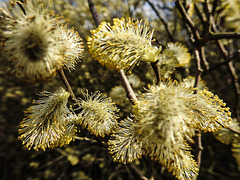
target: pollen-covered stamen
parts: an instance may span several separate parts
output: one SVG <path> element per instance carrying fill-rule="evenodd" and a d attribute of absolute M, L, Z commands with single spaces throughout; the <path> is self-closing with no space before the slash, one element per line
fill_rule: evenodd
<path fill-rule="evenodd" d="M 106 22 L 102 22 L 96 30 L 91 30 L 92 36 L 87 38 L 89 50 L 93 57 L 100 63 L 108 68 L 117 70 L 124 69 L 133 68 L 140 60 L 145 61 L 153 62 L 157 61 L 157 56 L 161 50 L 161 48 L 153 47 L 151 43 L 153 31 L 150 31 L 148 27 L 149 23 L 140 21 L 133 21 L 132 19 L 126 20 L 124 18 L 120 19 L 114 18 L 112 26 Z"/>
<path fill-rule="evenodd" d="M 111 136 L 109 141 L 108 142 L 109 148 L 108 148 L 110 152 L 112 155 L 114 161 L 116 161 L 124 163 L 124 164 L 129 163 L 142 156 L 143 152 L 142 148 L 142 144 L 143 144 L 134 125 L 135 121 L 128 117 L 128 118 L 124 120 L 119 123 L 119 127 L 115 129 L 114 133 Z"/>
<path fill-rule="evenodd" d="M 19 138 L 25 146 L 26 148 L 30 149 L 32 148 L 36 150 L 56 147 L 56 145 L 60 145 L 60 138 L 66 134 L 66 129 L 71 122 L 69 120 L 69 116 L 72 114 L 66 105 L 68 100 L 69 94 L 62 88 L 54 93 L 46 92 L 41 92 L 38 96 L 42 97 L 37 100 L 33 101 L 33 106 L 29 107 L 25 112 L 25 117 L 20 124 L 19 133 L 20 134 Z"/>
<path fill-rule="evenodd" d="M 196 179 L 198 171 L 197 164 L 190 153 L 190 149 L 186 143 L 188 141 L 193 142 L 192 138 L 195 134 L 196 129 L 204 131 L 215 131 L 223 126 L 227 127 L 232 120 L 230 116 L 231 114 L 225 103 L 212 93 L 206 90 L 202 90 L 195 94 L 194 89 L 186 85 L 186 83 L 179 84 L 175 81 L 168 79 L 164 80 L 158 85 L 153 85 L 148 87 L 147 92 L 142 94 L 139 98 L 133 109 L 136 121 L 134 125 L 139 136 L 143 142 L 142 148 L 145 149 L 146 154 L 150 156 L 152 159 L 157 160 L 164 165 L 179 179 Z"/>
<path fill-rule="evenodd" d="M 13 4 L 11 8 L 10 4 L 1 10 L 5 21 L 0 28 L 2 30 L 1 37 L 4 46 L 1 51 L 5 54 L 12 67 L 12 72 L 16 74 L 20 78 L 32 82 L 44 80 L 48 79 L 55 75 L 57 70 L 61 69 L 64 66 L 70 70 L 74 69 L 75 64 L 79 61 L 79 57 L 81 57 L 83 50 L 82 41 L 77 32 L 62 25 L 64 21 L 53 13 L 48 8 L 48 2 L 37 0 L 35 1 L 27 0 L 23 3 Z"/>
<path fill-rule="evenodd" d="M 96 92 L 90 95 L 88 93 L 83 93 L 84 97 L 84 99 L 79 99 L 79 104 L 81 105 L 80 109 L 81 111 L 78 115 L 79 119 L 77 122 L 83 125 L 91 132 L 95 135 L 104 137 L 106 135 L 104 134 L 109 134 L 112 130 L 113 128 L 117 126 L 117 121 L 115 121 L 119 118 L 116 113 L 119 111 L 112 99 L 103 95 L 99 92 Z"/>

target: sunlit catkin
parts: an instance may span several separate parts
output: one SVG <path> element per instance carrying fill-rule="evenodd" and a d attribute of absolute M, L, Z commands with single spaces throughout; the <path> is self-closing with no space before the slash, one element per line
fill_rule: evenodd
<path fill-rule="evenodd" d="M 168 168 L 169 171 L 172 171 L 175 176 L 180 179 L 196 179 L 198 171 L 197 164 L 190 153 L 188 145 L 185 143 L 188 141 L 193 142 L 192 138 L 196 129 L 204 131 L 215 131 L 223 126 L 228 126 L 229 122 L 232 120 L 230 116 L 229 108 L 226 108 L 224 103 L 219 98 L 208 91 L 204 90 L 195 94 L 193 88 L 188 87 L 184 84 L 179 84 L 176 82 L 169 79 L 163 81 L 158 85 L 149 86 L 146 93 L 142 93 L 134 107 L 134 112 L 136 120 L 135 127 L 137 130 L 139 136 L 143 143 L 143 147 L 148 155 L 155 160 L 157 160 Z"/>
<path fill-rule="evenodd" d="M 46 92 L 46 91 L 39 93 L 40 99 L 33 101 L 33 106 L 29 107 L 25 112 L 25 117 L 21 123 L 20 122 L 19 133 L 20 134 L 19 138 L 25 146 L 25 147 L 29 149 L 33 148 L 35 151 L 40 149 L 44 150 L 47 148 L 52 148 L 56 146 L 55 144 L 64 134 L 66 132 L 67 124 L 72 123 L 68 121 L 68 117 L 71 113 L 66 105 L 68 100 L 69 94 L 62 88 L 54 93 Z"/>
<path fill-rule="evenodd" d="M 84 99 L 79 99 L 80 109 L 79 107 L 80 112 L 78 115 L 79 118 L 77 122 L 85 126 L 88 130 L 94 134 L 94 135 L 103 137 L 111 132 L 113 128 L 117 126 L 117 121 L 115 121 L 119 118 L 117 114 L 116 114 L 119 110 L 116 106 L 115 104 L 110 97 L 106 97 L 106 96 L 97 91 L 98 92 L 92 93 L 94 94 L 83 93 L 84 97 Z"/>
<path fill-rule="evenodd" d="M 189 65 L 190 59 L 191 61 L 191 56 L 189 52 L 188 54 L 188 50 L 186 47 L 179 43 L 175 43 L 169 42 L 166 47 L 159 56 L 159 60 L 160 72 L 162 76 L 167 77 L 174 72 L 175 68 L 177 67 L 181 67 Z"/>
<path fill-rule="evenodd" d="M 65 29 L 67 28 L 60 25 L 65 21 L 63 19 L 56 16 L 53 12 L 48 9 L 48 3 L 44 3 L 38 0 L 35 1 L 27 0 L 23 3 L 19 1 L 10 5 L 5 5 L 1 10 L 0 8 L 4 23 L 1 27 L 1 39 L 3 47 L 2 51 L 6 56 L 8 61 L 11 63 L 12 69 L 16 76 L 27 81 L 32 82 L 49 79 L 50 77 L 54 76 L 56 71 L 66 66 L 70 69 L 73 69 L 75 64 L 78 60 L 83 50 L 82 46 L 81 39 L 75 31 Z"/>
<path fill-rule="evenodd" d="M 61 44 L 61 48 L 59 45 L 59 48 L 60 54 L 62 58 L 62 62 L 64 66 L 65 67 L 70 71 L 75 69 L 75 64 L 80 61 L 81 56 L 82 58 L 83 46 L 84 48 L 82 40 L 79 35 L 77 31 L 76 31 L 72 28 L 70 29 L 66 27 L 68 26 L 59 26 L 56 30 L 55 35 L 56 33 L 56 39 L 59 44 Z"/>
<path fill-rule="evenodd" d="M 102 22 L 96 30 L 91 30 L 92 36 L 87 38 L 89 51 L 96 60 L 100 63 L 108 68 L 118 70 L 123 69 L 127 69 L 134 66 L 139 60 L 153 62 L 157 61 L 157 56 L 162 48 L 152 47 L 151 43 L 153 32 L 149 30 L 148 22 L 136 21 L 135 22 L 131 19 L 126 20 L 123 18 L 120 19 L 114 18 L 112 27 L 109 23 Z"/>
<path fill-rule="evenodd" d="M 114 160 L 115 161 L 121 162 L 125 164 L 131 162 L 136 159 L 141 157 L 143 153 L 142 146 L 142 141 L 141 141 L 139 136 L 137 130 L 134 125 L 135 121 L 128 117 L 128 118 L 120 122 L 119 126 L 114 132 L 111 136 L 109 142 L 108 140 L 109 148 L 109 152 L 111 153 Z"/>

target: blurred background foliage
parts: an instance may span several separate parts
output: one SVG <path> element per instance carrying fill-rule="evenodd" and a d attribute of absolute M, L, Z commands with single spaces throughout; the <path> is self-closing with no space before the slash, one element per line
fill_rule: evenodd
<path fill-rule="evenodd" d="M 52 179 L 68 179 L 81 180 L 100 179 L 104 180 L 119 179 L 139 179 L 136 169 L 150 179 L 175 179 L 172 175 L 168 173 L 164 167 L 146 157 L 136 161 L 131 165 L 125 165 L 113 162 L 106 148 L 101 147 L 92 139 L 95 137 L 81 127 L 82 131 L 78 135 L 85 138 L 71 142 L 68 146 L 51 150 L 35 152 L 26 150 L 17 139 L 19 122 L 23 119 L 23 111 L 31 105 L 33 99 L 37 98 L 36 93 L 43 90 L 54 92 L 59 86 L 63 86 L 60 78 L 56 76 L 51 81 L 35 84 L 27 84 L 11 74 L 4 60 L 4 54 L 1 54 L 0 87 L 0 179 L 29 180 Z M 189 75 L 195 76 L 197 72 L 193 49 L 189 41 L 191 37 L 188 33 L 175 6 L 174 1 L 161 0 L 94 0 L 101 19 L 110 23 L 114 17 L 119 17 L 148 20 L 154 32 L 155 44 L 164 46 L 171 41 L 167 33 L 163 22 L 166 23 L 175 42 L 180 42 L 188 48 L 192 56 L 191 64 L 185 68 L 179 68 L 172 76 L 179 81 Z M 84 52 L 84 57 L 73 72 L 66 72 L 67 77 L 76 95 L 81 97 L 81 91 L 87 89 L 91 92 L 98 90 L 112 97 L 121 110 L 120 115 L 122 119 L 131 113 L 131 105 L 126 97 L 120 81 L 117 72 L 107 69 L 92 59 L 86 48 Z M 210 70 L 203 74 L 203 79 L 209 89 L 223 99 L 231 109 L 234 117 L 237 117 L 237 105 L 239 101 L 239 95 L 237 95 L 233 81 L 240 83 L 238 77 L 233 78 L 225 61 L 216 44 L 210 42 L 205 44 L 205 54 Z M 231 146 L 222 144 L 214 138 L 212 134 L 206 133 L 202 138 L 204 148 L 199 178 L 211 180 L 217 179 L 227 180 L 240 179 L 240 170 L 231 154 Z M 52 8 L 68 20 L 68 25 L 75 28 L 83 39 L 86 47 L 86 37 L 90 35 L 90 30 L 95 28 L 91 13 L 90 13 L 87 0 L 53 0 Z M 239 32 L 240 4 L 238 0 L 210 1 L 211 6 L 217 3 L 214 15 L 215 24 L 221 32 Z M 128 76 L 131 84 L 136 92 L 136 94 L 149 84 L 152 84 L 155 79 L 153 71 L 150 65 L 141 61 L 139 66 L 135 67 L 132 74 Z M 202 34 L 206 33 L 205 24 L 206 17 L 203 0 L 187 0 L 186 6 L 193 22 Z M 230 55 L 234 55 L 231 60 L 237 75 L 240 75 L 240 62 L 239 58 L 240 39 L 226 39 L 222 41 Z M 196 153 L 196 148 L 193 144 L 193 154 Z M 157 14 L 161 15 L 162 21 Z M 204 70 L 208 68 L 203 66 Z"/>

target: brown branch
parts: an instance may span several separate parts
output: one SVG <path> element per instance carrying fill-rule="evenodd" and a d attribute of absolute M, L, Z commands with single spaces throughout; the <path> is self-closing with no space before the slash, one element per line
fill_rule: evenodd
<path fill-rule="evenodd" d="M 141 173 L 132 163 L 127 165 L 135 174 L 137 179 L 142 180 L 148 180 L 148 178 L 147 178 L 141 174 Z"/>
<path fill-rule="evenodd" d="M 216 41 L 218 48 L 224 59 L 227 63 L 227 67 L 231 76 L 234 88 L 235 88 L 236 99 L 235 106 L 236 107 L 234 111 L 233 111 L 236 117 L 239 118 L 240 116 L 240 109 L 239 105 L 240 97 L 240 88 L 239 79 L 234 66 L 233 67 L 233 63 L 230 59 L 232 58 L 229 55 L 229 54 L 225 47 L 219 39 L 214 40 Z M 218 31 L 217 27 L 216 26 L 215 22 L 213 18 L 211 18 L 211 22 L 213 29 L 214 33 L 217 33 Z"/>
<path fill-rule="evenodd" d="M 201 22 L 202 25 L 203 23 L 204 27 L 205 27 L 206 18 L 204 17 L 200 11 L 197 3 L 193 5 L 195 6 L 194 7 L 197 15 Z M 202 28 L 205 30 L 207 28 Z"/>
<path fill-rule="evenodd" d="M 197 49 L 195 49 L 195 53 L 197 64 L 197 69 L 198 71 L 196 75 L 194 87 L 197 88 L 201 77 L 201 75 L 203 71 L 201 67 L 201 60 L 200 51 Z M 201 162 L 201 158 L 203 149 L 201 135 L 201 131 L 199 130 L 196 131 L 197 141 L 197 160 L 198 168 L 200 168 Z M 197 90 L 195 90 L 194 92 L 196 95 L 197 91 Z"/>
<path fill-rule="evenodd" d="M 202 135 L 200 130 L 197 130 L 196 134 L 197 138 L 197 161 L 198 167 L 200 170 L 201 162 L 202 152 L 204 149 L 202 145 L 202 138 L 201 137 Z"/>
<path fill-rule="evenodd" d="M 101 21 L 98 14 L 94 1 L 95 0 L 88 0 L 89 6 L 89 8 L 91 12 L 92 16 L 96 26 L 98 27 L 100 25 Z"/>
<path fill-rule="evenodd" d="M 157 81 L 156 84 L 158 85 L 159 84 L 161 79 L 160 70 L 158 65 L 158 61 L 154 62 L 151 63 L 152 69 L 153 69 L 156 76 Z"/>
<path fill-rule="evenodd" d="M 205 55 L 204 48 L 199 47 L 199 43 L 201 38 L 197 28 L 196 27 L 187 13 L 184 7 L 183 6 L 182 2 L 178 1 L 176 1 L 176 6 L 182 17 L 183 22 L 186 26 L 191 36 L 191 40 L 196 49 L 194 51 L 197 63 L 197 72 L 194 87 L 198 87 L 199 82 L 203 71 L 201 67 L 201 63 L 202 61 L 205 65 L 206 69 L 208 69 L 208 64 L 206 60 Z M 201 158 L 203 149 L 201 135 L 201 131 L 196 131 L 197 141 L 197 163 L 199 168 L 200 168 L 201 162 Z M 198 93 L 196 89 L 194 93 Z"/>
<path fill-rule="evenodd" d="M 127 94 L 127 96 L 131 103 L 133 104 L 137 101 L 137 97 L 136 97 L 130 84 L 123 70 L 120 70 L 118 74 L 119 74 L 119 77 L 122 82 L 122 84 Z"/>
<path fill-rule="evenodd" d="M 189 28 L 188 29 L 192 32 L 190 32 L 193 36 L 193 41 L 196 45 L 196 43 L 198 44 L 200 39 L 200 35 L 197 29 L 189 16 L 186 11 L 182 3 L 177 0 L 176 3 L 176 7 L 180 13 L 182 17 L 182 19 L 184 22 Z"/>
<path fill-rule="evenodd" d="M 191 40 L 193 44 L 196 48 L 199 47 L 200 47 L 200 41 L 201 39 L 200 34 L 198 30 L 187 13 L 182 3 L 178 1 L 176 1 L 176 6 L 182 17 L 182 19 L 184 23 L 192 37 Z M 205 57 L 204 48 L 204 47 L 200 49 L 200 54 L 201 58 L 199 57 L 202 61 L 206 69 L 209 69 L 209 65 Z"/>
<path fill-rule="evenodd" d="M 202 61 L 205 67 L 206 72 L 208 70 L 209 70 L 210 67 L 205 55 L 205 47 L 203 46 L 201 47 L 200 48 L 200 58 Z"/>
<path fill-rule="evenodd" d="M 171 34 L 167 24 L 163 18 L 162 17 L 158 10 L 155 8 L 154 4 L 149 1 L 150 0 L 147 0 L 148 3 L 156 14 L 161 22 L 162 22 L 164 26 L 170 40 L 170 41 L 174 42 L 173 36 Z"/>
<path fill-rule="evenodd" d="M 206 24 L 206 29 L 204 29 L 206 33 L 207 32 L 211 32 L 211 19 L 212 17 L 211 12 L 209 6 L 209 0 L 205 0 L 205 2 L 203 4 L 203 8 L 207 19 Z"/>
<path fill-rule="evenodd" d="M 219 33 L 211 33 L 210 37 L 209 35 L 210 40 L 214 40 L 227 39 L 240 39 L 240 33 L 238 32 L 223 32 Z"/>
<path fill-rule="evenodd" d="M 58 73 L 64 84 L 70 94 L 70 95 L 72 98 L 74 102 L 78 102 L 77 101 L 75 94 L 74 94 L 70 85 L 66 77 L 63 69 L 60 69 L 58 72 Z"/>
<path fill-rule="evenodd" d="M 212 12 L 211 13 L 212 17 L 213 17 L 216 11 L 219 1 L 220 0 L 214 0 L 214 2 L 212 2 Z"/>
<path fill-rule="evenodd" d="M 240 39 L 240 33 L 236 32 L 226 32 L 216 33 L 210 32 L 209 34 L 200 40 L 200 44 L 201 46 L 205 44 L 206 42 L 219 40 L 224 39 Z"/>
<path fill-rule="evenodd" d="M 128 98 L 133 105 L 137 100 L 137 98 L 134 93 L 130 84 L 123 70 L 120 70 L 118 74 L 119 74 L 119 77 L 122 82 L 124 88 L 126 92 Z M 89 8 L 91 12 L 96 26 L 98 26 L 101 22 L 99 18 L 97 10 L 94 3 L 94 0 L 88 0 L 89 4 Z"/>
<path fill-rule="evenodd" d="M 233 129 L 229 127 L 227 127 L 227 129 L 239 135 L 240 135 L 240 131 Z"/>

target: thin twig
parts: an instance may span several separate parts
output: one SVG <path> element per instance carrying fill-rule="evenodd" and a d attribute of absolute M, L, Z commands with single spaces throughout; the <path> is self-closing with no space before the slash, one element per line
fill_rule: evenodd
<path fill-rule="evenodd" d="M 200 170 L 201 162 L 202 152 L 204 149 L 202 145 L 202 135 L 200 130 L 198 130 L 196 131 L 197 141 L 197 161 L 198 167 Z"/>
<path fill-rule="evenodd" d="M 45 164 L 39 167 L 38 169 L 41 170 L 45 168 L 54 164 L 55 163 L 56 163 L 61 160 L 65 157 L 65 155 L 61 155 L 51 161 L 49 161 Z"/>
<path fill-rule="evenodd" d="M 200 20 L 202 25 L 204 26 L 203 28 L 205 31 L 206 27 L 206 24 L 205 26 L 206 22 L 206 19 L 200 11 L 197 3 L 193 5 L 195 6 L 194 7 L 197 15 Z"/>
<path fill-rule="evenodd" d="M 158 61 L 154 62 L 151 63 L 152 69 L 153 69 L 156 76 L 157 81 L 156 82 L 157 86 L 159 84 L 161 79 L 160 70 L 158 65 Z"/>
<path fill-rule="evenodd" d="M 132 104 L 136 103 L 137 99 L 137 98 L 128 80 L 127 79 L 127 78 L 123 70 L 120 70 L 118 74 L 119 74 L 119 77 L 122 82 L 122 84 L 126 92 L 128 98 Z"/>
<path fill-rule="evenodd" d="M 205 47 L 203 46 L 201 47 L 200 48 L 200 58 L 203 63 L 205 67 L 205 70 L 208 71 L 210 67 L 205 55 Z"/>
<path fill-rule="evenodd" d="M 183 3 L 178 0 L 176 2 L 176 7 L 180 13 L 182 17 L 182 19 L 184 22 L 189 28 L 189 30 L 192 32 L 190 32 L 193 36 L 193 40 L 195 44 L 199 44 L 200 36 L 200 35 L 197 29 L 189 16 L 186 11 L 183 5 L 181 4 Z"/>
<path fill-rule="evenodd" d="M 74 136 L 73 138 L 80 141 L 84 141 L 92 143 L 97 143 L 97 141 L 93 139 L 91 139 L 87 137 L 82 137 Z"/>
<path fill-rule="evenodd" d="M 122 82 L 124 88 L 126 92 L 128 98 L 133 105 L 136 102 L 137 98 L 134 93 L 134 91 L 133 91 L 131 86 L 123 70 L 120 70 L 118 74 L 119 74 L 119 77 Z M 94 0 L 88 0 L 89 3 L 89 7 L 91 12 L 96 26 L 98 26 L 101 22 L 99 18 L 97 10 L 95 6 Z"/>
<path fill-rule="evenodd" d="M 60 69 L 58 72 L 58 73 L 64 84 L 70 94 L 70 95 L 74 101 L 74 102 L 78 102 L 77 101 L 75 94 L 74 94 L 70 85 L 66 77 L 63 69 Z"/>
<path fill-rule="evenodd" d="M 201 135 L 201 131 L 199 130 L 198 129 L 196 133 L 197 139 L 197 160 L 198 168 L 200 168 L 201 162 L 201 158 L 203 149 Z M 195 83 L 194 86 L 195 88 L 198 87 L 199 82 L 201 77 L 201 75 L 203 71 L 201 68 L 201 58 L 200 53 L 198 49 L 196 49 L 195 52 L 195 54 L 197 62 L 197 68 L 198 72 L 195 79 Z M 194 93 L 197 93 L 197 91 L 196 89 Z"/>
<path fill-rule="evenodd" d="M 206 17 L 207 21 L 206 22 L 206 32 L 211 32 L 211 19 L 212 15 L 211 17 L 211 12 L 209 8 L 209 0 L 205 0 L 204 4 L 203 2 L 203 7 Z"/>
<path fill-rule="evenodd" d="M 239 135 L 240 135 L 240 131 L 236 130 L 237 129 L 232 129 L 232 128 L 228 126 L 227 129 Z"/>
<path fill-rule="evenodd" d="M 219 49 L 222 55 L 224 60 L 227 62 L 227 66 L 232 79 L 233 85 L 235 89 L 236 96 L 235 107 L 236 107 L 234 111 L 233 111 L 236 117 L 239 118 L 240 116 L 240 109 L 239 105 L 240 97 L 240 88 L 239 79 L 234 66 L 233 67 L 233 62 L 229 59 L 231 58 L 228 52 L 223 44 L 220 40 L 221 39 L 216 39 L 216 42 Z M 211 18 L 211 22 L 214 33 L 218 33 L 218 29 L 217 28 L 214 20 L 212 16 Z M 238 52 L 237 53 L 238 55 Z"/>
<path fill-rule="evenodd" d="M 92 16 L 96 26 L 98 27 L 99 26 L 101 22 L 99 16 L 95 5 L 94 0 L 88 0 L 89 6 L 89 8 L 91 12 Z"/>
<path fill-rule="evenodd" d="M 198 30 L 187 13 L 184 7 L 183 6 L 182 2 L 178 1 L 176 1 L 176 6 L 181 15 L 182 15 L 182 19 L 189 32 L 192 36 L 191 40 L 193 45 L 196 49 L 194 51 L 197 63 L 197 72 L 194 87 L 198 87 L 199 82 L 203 71 L 201 67 L 201 62 L 203 62 L 204 63 L 206 68 L 208 68 L 208 64 L 209 63 L 205 64 L 207 62 L 205 58 L 205 54 L 204 49 L 200 48 L 202 47 L 199 48 L 199 42 L 201 38 Z M 196 133 L 197 139 L 197 164 L 200 169 L 202 152 L 203 150 L 201 136 L 201 131 L 197 131 Z M 196 89 L 194 93 L 198 93 Z"/>
<path fill-rule="evenodd" d="M 156 14 L 161 22 L 162 22 L 164 26 L 170 40 L 170 41 L 174 42 L 173 36 L 171 34 L 167 24 L 163 18 L 162 17 L 158 10 L 156 9 L 153 3 L 148 0 L 147 1 L 148 3 Z"/>
<path fill-rule="evenodd" d="M 201 39 L 200 43 L 198 43 L 202 46 L 207 42 L 212 41 L 224 39 L 240 39 L 240 33 L 236 32 L 226 32 L 216 33 L 210 32 L 208 35 Z"/>
<path fill-rule="evenodd" d="M 211 16 L 213 17 L 216 11 L 219 1 L 220 0 L 214 0 L 214 2 L 212 2 L 212 9 Z"/>
<path fill-rule="evenodd" d="M 132 171 L 133 169 L 133 171 L 135 174 L 137 179 L 144 180 L 148 180 L 148 178 L 147 178 L 141 174 L 139 170 L 131 163 L 132 164 L 128 164 L 128 166 Z"/>

